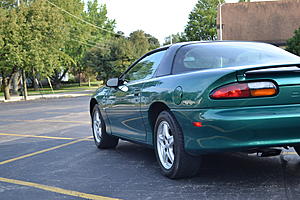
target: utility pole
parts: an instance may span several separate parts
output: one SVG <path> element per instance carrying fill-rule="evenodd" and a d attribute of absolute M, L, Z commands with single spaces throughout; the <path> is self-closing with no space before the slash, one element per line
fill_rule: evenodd
<path fill-rule="evenodd" d="M 27 90 L 26 77 L 24 69 L 23 68 L 21 73 L 22 79 L 22 87 L 24 99 L 26 102 L 27 98 L 28 94 L 27 95 Z M 18 8 L 20 5 L 20 0 L 16 0 L 17 6 Z"/>
<path fill-rule="evenodd" d="M 221 3 L 220 0 L 219 1 L 219 16 L 220 22 L 219 20 L 220 24 L 220 38 L 218 39 L 223 40 L 223 36 L 222 38 L 223 33 L 223 29 L 222 16 L 222 7 L 224 4 L 225 3 Z"/>
<path fill-rule="evenodd" d="M 27 90 L 26 77 L 24 69 L 22 69 L 22 81 L 23 85 L 22 83 L 23 89 L 23 93 L 24 99 L 26 102 L 27 98 L 28 94 L 27 95 Z"/>

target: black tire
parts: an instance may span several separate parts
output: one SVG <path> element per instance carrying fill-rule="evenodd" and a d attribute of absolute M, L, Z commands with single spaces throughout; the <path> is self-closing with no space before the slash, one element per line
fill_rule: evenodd
<path fill-rule="evenodd" d="M 119 138 L 107 134 L 106 132 L 106 128 L 105 123 L 101 114 L 101 113 L 97 103 L 93 108 L 92 117 L 92 127 L 93 135 L 96 146 L 100 149 L 110 148 L 114 148 L 117 146 L 119 139 Z"/>
<path fill-rule="evenodd" d="M 175 117 L 172 113 L 167 111 L 162 111 L 159 115 L 156 121 L 154 132 L 154 144 L 156 157 L 158 162 L 161 169 L 162 174 L 168 177 L 173 179 L 191 177 L 197 174 L 200 166 L 200 161 L 201 161 L 200 157 L 192 156 L 186 153 L 184 146 L 184 140 L 182 131 Z M 166 145 L 171 146 L 168 137 L 166 136 L 163 142 L 163 136 L 168 134 L 171 142 L 173 140 L 173 147 L 167 150 Z M 167 134 L 163 134 L 163 130 L 167 130 L 168 129 Z M 160 152 L 168 152 L 170 153 L 165 153 L 166 157 L 162 155 L 165 154 Z M 167 157 L 168 157 L 166 162 L 162 161 Z M 175 158 L 172 163 L 170 158 Z M 173 151 L 174 157 L 172 155 L 171 151 Z"/>

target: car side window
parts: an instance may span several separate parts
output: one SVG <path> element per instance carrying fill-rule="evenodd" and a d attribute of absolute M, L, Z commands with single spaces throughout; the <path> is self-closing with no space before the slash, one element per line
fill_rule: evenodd
<path fill-rule="evenodd" d="M 152 78 L 164 55 L 166 51 L 167 50 L 163 50 L 152 54 L 148 56 L 147 56 L 141 60 L 136 64 L 127 72 L 125 76 L 125 80 L 129 82 L 132 81 L 139 80 L 143 80 Z"/>

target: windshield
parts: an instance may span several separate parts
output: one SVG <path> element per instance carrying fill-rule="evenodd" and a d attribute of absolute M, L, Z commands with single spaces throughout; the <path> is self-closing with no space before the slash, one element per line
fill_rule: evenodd
<path fill-rule="evenodd" d="M 204 69 L 220 68 L 240 66 L 263 65 L 290 64 L 300 63 L 300 57 L 290 53 L 282 49 L 269 44 L 262 43 L 246 42 L 218 42 L 214 43 L 201 43 L 188 45 L 181 48 L 178 52 L 175 58 L 173 72 L 178 73 L 188 71 L 192 71 Z"/>

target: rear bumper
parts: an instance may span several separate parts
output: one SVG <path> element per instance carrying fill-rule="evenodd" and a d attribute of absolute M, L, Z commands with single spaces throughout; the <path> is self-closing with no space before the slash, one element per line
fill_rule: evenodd
<path fill-rule="evenodd" d="M 300 143 L 300 104 L 296 104 L 294 105 L 258 106 L 252 107 L 214 109 L 180 109 L 172 110 L 177 120 L 181 126 L 184 134 L 184 143 L 186 151 L 190 153 L 200 153 L 224 151 L 233 151 L 269 146 L 291 146 Z M 203 126 L 201 127 L 196 127 L 191 123 L 197 121 L 202 122 Z"/>

